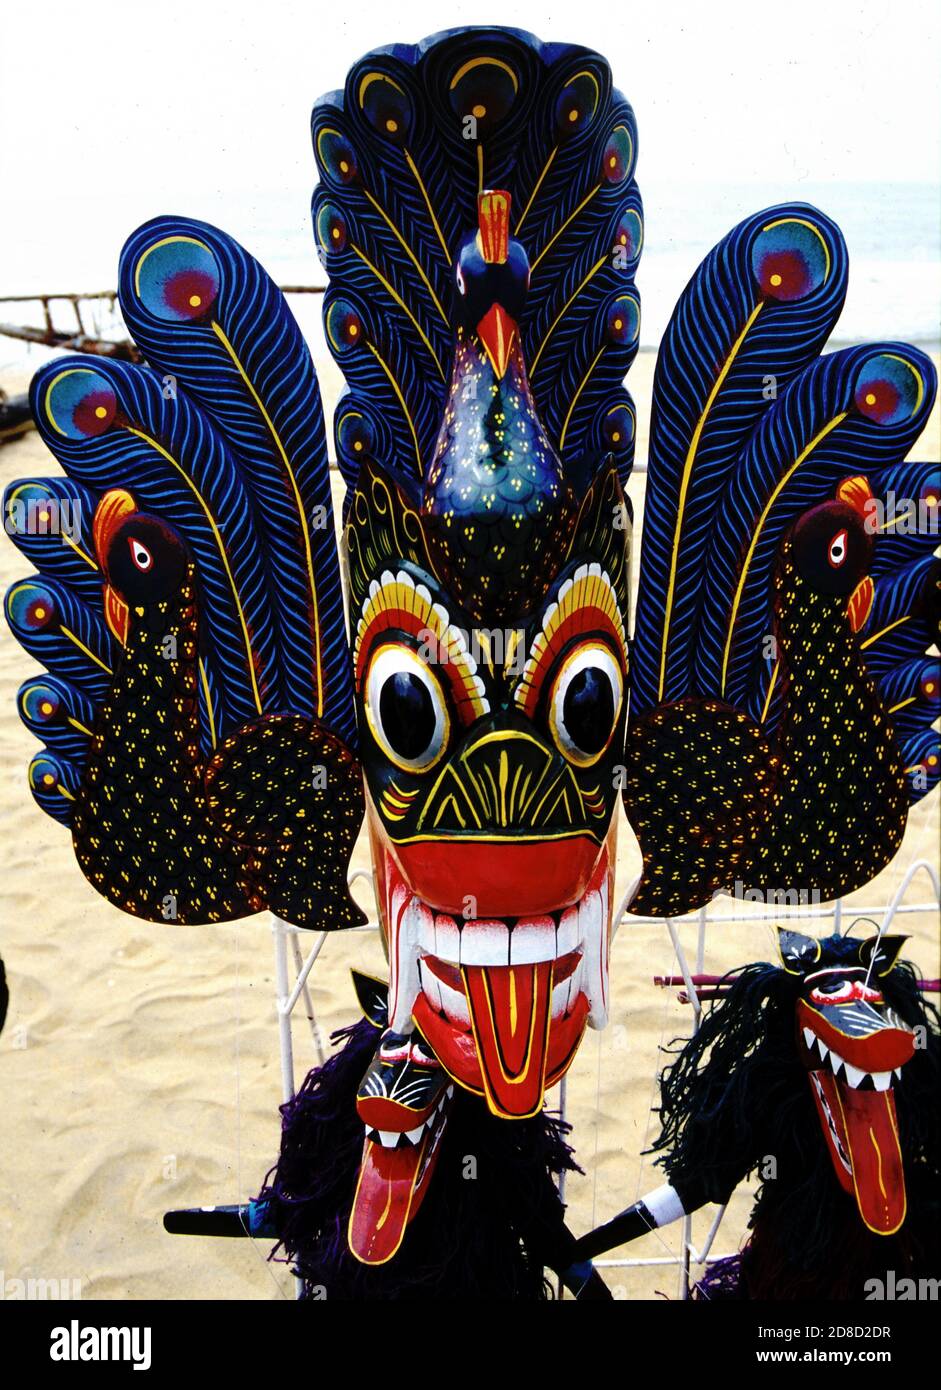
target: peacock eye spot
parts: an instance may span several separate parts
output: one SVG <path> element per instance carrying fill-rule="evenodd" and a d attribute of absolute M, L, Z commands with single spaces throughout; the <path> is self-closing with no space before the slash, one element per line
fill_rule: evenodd
<path fill-rule="evenodd" d="M 379 699 L 379 713 L 382 726 L 393 748 L 404 760 L 416 761 L 431 742 L 435 731 L 435 713 L 430 692 L 414 672 L 400 671 L 390 675 L 382 684 Z"/>

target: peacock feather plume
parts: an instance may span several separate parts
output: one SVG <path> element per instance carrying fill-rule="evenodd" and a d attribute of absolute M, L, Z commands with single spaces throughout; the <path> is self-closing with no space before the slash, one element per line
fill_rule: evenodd
<path fill-rule="evenodd" d="M 337 459 L 349 486 L 354 485 L 362 458 L 373 456 L 401 481 L 424 479 L 434 453 L 454 357 L 454 269 L 462 238 L 477 225 L 479 193 L 494 187 L 508 192 L 512 206 L 511 236 L 524 247 L 530 267 L 529 293 L 519 327 L 538 415 L 566 468 L 586 456 L 613 452 L 626 478 L 633 454 L 635 410 L 622 381 L 637 349 L 640 307 L 633 276 L 642 246 L 642 208 L 634 177 L 637 143 L 633 111 L 613 85 L 606 60 L 576 45 L 543 44 L 529 34 L 502 28 L 474 28 L 437 35 L 416 46 L 397 45 L 370 53 L 352 67 L 343 90 L 326 96 L 314 106 L 311 135 L 321 181 L 312 200 L 318 252 L 331 280 L 324 304 L 325 336 L 349 386 L 335 416 Z"/>

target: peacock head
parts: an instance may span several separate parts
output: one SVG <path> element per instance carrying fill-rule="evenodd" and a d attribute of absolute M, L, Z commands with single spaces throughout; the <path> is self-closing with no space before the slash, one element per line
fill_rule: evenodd
<path fill-rule="evenodd" d="M 873 585 L 868 573 L 873 550 L 873 536 L 870 521 L 871 492 L 865 478 L 844 479 L 837 489 L 835 498 L 810 509 L 799 518 L 786 539 L 784 549 L 785 571 L 791 563 L 800 581 L 804 581 L 814 593 L 825 600 L 832 599 L 841 611 L 846 607 L 854 631 L 858 631 L 867 618 L 873 598 Z"/>
<path fill-rule="evenodd" d="M 530 268 L 527 253 L 520 242 L 509 236 L 511 196 L 504 190 L 485 190 L 478 195 L 478 228 L 463 241 L 455 266 L 457 325 L 467 333 L 476 335 L 487 354 L 499 379 L 504 376 L 514 344 L 519 337 L 519 326 L 529 286 Z"/>
<path fill-rule="evenodd" d="M 180 591 L 185 581 L 189 559 L 185 544 L 173 529 L 157 518 L 138 511 L 133 497 L 124 490 L 112 490 L 104 495 L 96 509 L 93 526 L 93 538 L 98 561 L 107 578 L 109 591 L 131 609 L 141 608 L 165 601 Z"/>

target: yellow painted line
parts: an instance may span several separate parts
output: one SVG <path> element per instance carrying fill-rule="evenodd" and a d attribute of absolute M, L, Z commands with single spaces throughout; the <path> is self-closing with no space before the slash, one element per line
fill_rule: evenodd
<path fill-rule="evenodd" d="M 402 392 L 395 378 L 390 369 L 375 346 L 367 340 L 366 345 L 373 354 L 385 373 L 401 406 L 412 435 L 418 468 L 418 476 L 422 477 L 422 460 L 416 430 Z"/>
<path fill-rule="evenodd" d="M 211 742 L 214 749 L 217 745 L 217 739 L 212 701 L 204 663 L 200 657 L 198 664 L 201 685 L 203 692 L 209 721 Z"/>
<path fill-rule="evenodd" d="M 560 450 L 564 447 L 567 430 L 575 407 L 582 391 L 591 373 L 603 354 L 606 345 L 604 343 L 588 368 L 574 395 L 567 412 L 560 437 L 559 446 Z"/>
<path fill-rule="evenodd" d="M 760 722 L 763 724 L 767 718 L 773 693 L 778 676 L 780 667 L 780 659 L 775 664 L 764 703 Z"/>
<path fill-rule="evenodd" d="M 355 243 L 351 242 L 350 247 L 361 259 L 399 305 L 412 323 L 427 348 L 442 381 L 446 383 L 445 373 L 430 342 L 413 314 L 405 302 L 381 272 Z"/>
<path fill-rule="evenodd" d="M 173 466 L 187 484 L 199 502 L 207 519 L 216 541 L 237 609 L 247 655 L 247 662 L 256 708 L 260 714 L 263 710 L 257 683 L 249 633 L 222 537 L 215 520 L 204 498 L 184 469 L 157 441 L 143 431 L 128 425 L 128 432 L 141 439 L 152 447 Z"/>
<path fill-rule="evenodd" d="M 753 531 L 732 605 L 723 657 L 720 693 L 724 695 L 732 641 L 739 607 L 751 562 L 767 516 L 784 487 L 802 463 L 818 444 L 847 417 L 848 411 L 842 411 L 825 425 L 808 444 L 775 485 Z"/>
<path fill-rule="evenodd" d="M 303 539 L 313 609 L 315 674 L 317 685 L 317 713 L 319 718 L 323 715 L 324 699 L 320 628 L 317 591 L 313 565 L 312 548 L 307 518 L 295 475 L 282 442 L 266 409 L 227 337 L 218 322 L 213 321 L 211 326 L 242 377 L 267 427 L 281 458 L 293 491 Z"/>
<path fill-rule="evenodd" d="M 681 480 L 667 594 L 664 613 L 664 621 L 658 691 L 658 701 L 663 699 L 667 653 L 675 590 L 676 568 L 688 489 L 692 471 L 704 427 L 712 407 L 728 373 L 748 333 L 765 302 L 760 300 L 747 319 L 741 332 L 732 347 L 711 389 L 694 431 L 686 457 Z"/>
<path fill-rule="evenodd" d="M 549 156 L 534 186 L 527 203 L 517 223 L 515 231 L 518 235 L 545 178 L 558 152 L 558 146 L 555 146 Z"/>
<path fill-rule="evenodd" d="M 436 308 L 444 322 L 449 323 L 448 318 L 443 309 L 425 272 L 411 248 L 399 230 L 381 205 L 364 185 L 363 192 L 367 198 L 389 227 L 416 268 L 429 293 Z"/>
<path fill-rule="evenodd" d="M 63 624 L 60 624 L 60 631 L 80 649 L 85 655 L 105 672 L 109 675 L 113 675 L 112 669 L 89 649 L 70 629 Z"/>
<path fill-rule="evenodd" d="M 564 305 L 543 338 L 532 361 L 530 369 L 530 375 L 535 376 L 539 360 L 548 341 L 566 312 L 587 284 L 607 261 L 607 255 L 601 257 L 586 275 Z"/>
<path fill-rule="evenodd" d="M 447 261 L 451 263 L 451 255 L 434 211 L 429 195 L 416 165 L 410 152 L 406 148 L 403 154 L 423 196 L 433 225 Z"/>
<path fill-rule="evenodd" d="M 531 273 L 535 271 L 539 263 L 548 252 L 567 227 L 600 189 L 601 185 L 597 184 L 590 191 L 569 216 L 560 226 L 532 264 Z"/>
<path fill-rule="evenodd" d="M 910 615 L 905 615 L 865 640 L 861 645 L 861 650 L 865 650 L 882 637 L 896 628 L 909 620 Z"/>

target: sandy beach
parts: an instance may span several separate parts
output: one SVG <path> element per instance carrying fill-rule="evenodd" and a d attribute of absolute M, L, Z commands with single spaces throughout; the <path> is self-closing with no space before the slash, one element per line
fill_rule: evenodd
<path fill-rule="evenodd" d="M 291 1298 L 294 1290 L 285 1266 L 267 1262 L 268 1244 L 171 1238 L 162 1231 L 161 1214 L 169 1207 L 240 1201 L 254 1194 L 278 1150 L 280 1085 L 272 936 L 265 916 L 222 927 L 170 928 L 125 918 L 94 893 L 74 863 L 68 833 L 40 812 L 26 788 L 26 765 L 38 746 L 16 716 L 14 693 L 34 667 L 4 627 L 0 639 L 0 855 L 2 859 L 2 951 L 10 978 L 11 1010 L 0 1043 L 0 1297 L 4 1279 L 79 1280 L 84 1298 Z M 691 1010 L 652 980 L 676 969 L 667 927 L 626 922 L 613 944 L 613 1018 L 606 1032 L 588 1034 L 567 1080 L 567 1109 L 583 1174 L 568 1183 L 571 1225 L 579 1233 L 607 1218 L 661 1181 L 643 1150 L 656 1132 L 650 1113 L 662 1045 L 691 1030 Z M 329 938 L 310 980 L 317 1025 L 324 1037 L 357 1017 L 349 967 L 384 971 L 378 933 L 365 931 Z M 859 915 L 879 917 L 913 861 L 938 861 L 938 794 L 914 809 L 903 846 L 894 863 L 844 905 L 844 924 Z M 649 1263 L 609 1270 L 609 1284 L 624 1298 L 676 1297 L 679 1281 L 675 1258 L 681 1239 L 679 1226 L 645 1237 L 620 1254 Z M 747 905 L 722 899 L 715 910 L 739 919 L 706 930 L 704 968 L 714 974 L 772 953 L 770 920 L 746 920 Z M 906 952 L 928 976 L 938 975 L 938 912 L 909 912 L 895 926 L 913 937 Z M 58 471 L 34 432 L 0 450 L 1 480 Z M 654 354 L 642 351 L 629 377 L 641 421 L 637 461 L 644 461 Z M 735 1251 L 743 1237 L 750 1195 L 740 1188 L 716 1239 L 715 1255 Z M 294 1028 L 298 1081 L 316 1056 L 308 1022 L 298 1011 Z M 29 568 L 11 544 L 0 544 L 3 588 Z M 617 888 L 621 894 L 640 868 L 624 833 Z M 937 406 L 918 455 L 938 457 L 940 431 Z M 636 511 L 635 564 L 639 548 L 644 476 L 636 473 L 630 487 Z M 907 906 L 931 901 L 929 877 L 920 873 L 905 897 Z M 711 1207 L 693 1220 L 693 1243 L 699 1248 L 715 1214 Z M 697 926 L 694 920 L 679 927 L 683 945 L 695 963 Z M 340 381 L 331 363 L 321 375 L 325 398 L 335 400 Z M 368 848 L 361 836 L 352 868 L 369 868 Z M 374 919 L 368 886 L 360 880 L 356 894 Z"/>

